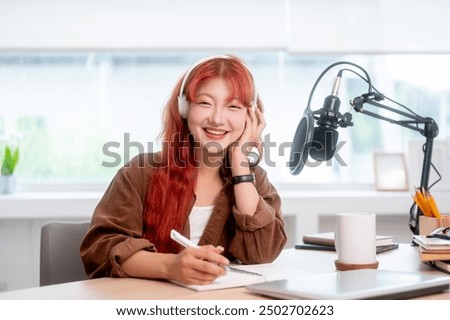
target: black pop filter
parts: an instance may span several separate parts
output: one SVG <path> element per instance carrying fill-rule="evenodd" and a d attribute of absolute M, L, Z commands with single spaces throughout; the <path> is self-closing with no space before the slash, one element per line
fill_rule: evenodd
<path fill-rule="evenodd" d="M 290 160 L 289 165 L 291 174 L 296 175 L 300 173 L 304 166 L 307 160 L 309 152 L 309 148 L 313 139 L 314 129 L 314 119 L 311 110 L 307 108 L 304 112 L 304 114 L 296 130 L 293 141 L 290 156 Z"/>

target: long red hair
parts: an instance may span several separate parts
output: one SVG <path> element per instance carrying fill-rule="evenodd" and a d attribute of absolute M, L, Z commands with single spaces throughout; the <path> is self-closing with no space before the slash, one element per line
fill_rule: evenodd
<path fill-rule="evenodd" d="M 181 232 L 184 226 L 193 204 L 197 177 L 197 167 L 194 157 L 194 142 L 188 128 L 187 120 L 181 118 L 179 113 L 177 100 L 181 85 L 181 78 L 173 91 L 164 109 L 163 122 L 163 129 L 160 135 L 162 139 L 162 160 L 161 165 L 152 176 L 148 190 L 146 211 L 144 213 L 144 229 L 143 236 L 154 244 L 159 252 L 176 253 L 180 250 L 178 246 L 169 236 L 171 228 Z M 230 91 L 230 99 L 237 98 L 242 101 L 245 105 L 250 106 L 255 94 L 252 76 L 241 60 L 235 57 L 230 56 L 209 59 L 195 67 L 190 73 L 185 85 L 184 92 L 188 101 L 195 101 L 196 93 L 200 86 L 206 81 L 213 78 L 220 78 L 227 81 Z M 262 104 L 258 103 L 258 107 L 262 108 Z"/>

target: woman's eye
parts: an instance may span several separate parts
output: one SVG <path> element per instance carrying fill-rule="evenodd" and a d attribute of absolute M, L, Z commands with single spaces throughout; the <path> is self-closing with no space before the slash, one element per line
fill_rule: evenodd
<path fill-rule="evenodd" d="M 199 104 L 198 105 L 207 107 L 212 105 L 208 102 L 206 101 L 201 101 L 197 103 Z"/>
<path fill-rule="evenodd" d="M 231 105 L 227 107 L 232 110 L 239 110 L 243 108 L 237 105 Z"/>

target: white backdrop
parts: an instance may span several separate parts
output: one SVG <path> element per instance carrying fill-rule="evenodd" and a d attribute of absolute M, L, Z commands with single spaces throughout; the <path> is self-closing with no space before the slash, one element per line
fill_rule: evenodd
<path fill-rule="evenodd" d="M 450 23 L 448 16 L 450 2 L 443 0 L 373 0 L 369 1 L 349 0 L 245 0 L 218 0 L 214 1 L 202 0 L 69 0 L 65 1 L 49 0 L 0 0 L 0 49 L 118 49 L 122 50 L 137 49 L 147 50 L 170 49 L 286 49 L 293 52 L 308 53 L 441 53 L 450 52 L 450 42 L 446 41 Z"/>

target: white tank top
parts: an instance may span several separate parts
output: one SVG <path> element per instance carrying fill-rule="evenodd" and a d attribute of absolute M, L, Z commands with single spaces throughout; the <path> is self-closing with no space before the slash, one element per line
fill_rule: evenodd
<path fill-rule="evenodd" d="M 195 243 L 199 243 L 198 242 L 204 231 L 211 215 L 214 207 L 213 205 L 211 206 L 194 206 L 189 216 L 190 232 L 190 240 Z"/>

